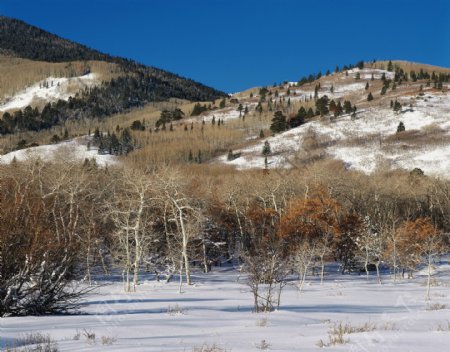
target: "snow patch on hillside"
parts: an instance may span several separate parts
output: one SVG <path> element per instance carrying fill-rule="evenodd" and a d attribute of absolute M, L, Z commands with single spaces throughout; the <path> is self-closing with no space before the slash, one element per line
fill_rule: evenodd
<path fill-rule="evenodd" d="M 29 159 L 34 159 L 38 158 L 44 161 L 63 160 L 67 162 L 79 162 L 87 159 L 91 160 L 94 159 L 99 166 L 104 167 L 113 165 L 118 163 L 118 158 L 115 156 L 107 154 L 98 154 L 98 148 L 94 147 L 88 148 L 88 144 L 91 139 L 88 137 L 81 137 L 57 144 L 45 145 L 23 149 L 11 152 L 7 154 L 0 156 L 0 164 L 9 164 L 15 159 L 17 161 L 25 161 Z"/>
<path fill-rule="evenodd" d="M 70 89 L 77 91 L 81 88 L 87 86 L 92 86 L 98 82 L 96 73 L 90 73 L 83 76 L 69 78 L 63 77 L 50 77 L 37 83 L 6 99 L 4 103 L 0 105 L 0 111 L 5 111 L 23 108 L 33 103 L 33 101 L 42 100 L 47 102 L 52 101 L 56 101 L 60 99 L 67 100 L 75 94 Z"/>
<path fill-rule="evenodd" d="M 370 107 L 359 111 L 356 119 L 352 119 L 350 115 L 344 115 L 333 121 L 326 118 L 308 123 L 275 136 L 259 140 L 255 144 L 234 152 L 240 153 L 240 157 L 230 161 L 224 155 L 216 160 L 231 165 L 239 169 L 262 168 L 266 167 L 262 151 L 265 140 L 270 143 L 272 153 L 268 158 L 267 168 L 292 167 L 292 161 L 295 154 L 301 151 L 304 138 L 307 133 L 313 132 L 316 136 L 321 137 L 330 142 L 325 148 L 327 154 L 334 158 L 344 161 L 349 168 L 371 173 L 382 165 L 389 168 L 398 168 L 409 170 L 420 168 L 427 174 L 450 178 L 450 145 L 444 141 L 433 145 L 417 146 L 406 146 L 401 143 L 392 143 L 387 149 L 384 144 L 383 139 L 395 135 L 400 121 L 404 123 L 406 131 L 416 130 L 421 131 L 428 128 L 441 129 L 446 136 L 450 135 L 450 94 L 436 93 L 429 93 L 422 97 L 403 98 L 404 109 L 399 113 L 395 113 L 390 108 Z M 360 83 L 348 84 L 347 92 L 358 88 L 364 90 L 364 84 Z M 411 101 L 413 108 L 407 107 Z"/>

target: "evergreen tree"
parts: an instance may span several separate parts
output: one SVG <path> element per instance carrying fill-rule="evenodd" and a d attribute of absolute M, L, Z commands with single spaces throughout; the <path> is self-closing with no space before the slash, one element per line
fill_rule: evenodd
<path fill-rule="evenodd" d="M 134 149 L 132 138 L 132 137 L 127 127 L 121 132 L 120 142 L 122 153 L 126 155 Z"/>
<path fill-rule="evenodd" d="M 234 160 L 234 155 L 232 150 L 231 149 L 228 151 L 227 160 L 230 161 Z"/>
<path fill-rule="evenodd" d="M 395 101 L 393 105 L 393 109 L 396 113 L 397 112 L 401 111 L 402 107 L 401 103 L 396 100 Z"/>
<path fill-rule="evenodd" d="M 265 137 L 264 132 L 261 128 L 259 135 L 259 139 L 260 137 L 261 139 Z"/>
<path fill-rule="evenodd" d="M 192 150 L 189 150 L 188 161 L 191 162 L 193 161 L 193 155 Z"/>
<path fill-rule="evenodd" d="M 121 149 L 122 149 L 118 138 L 117 137 L 115 133 L 113 133 L 110 138 L 109 143 L 109 150 L 110 154 L 114 155 L 118 155 L 121 153 Z"/>
<path fill-rule="evenodd" d="M 240 103 L 238 106 L 237 110 L 239 111 L 239 117 L 241 117 L 242 113 L 242 112 L 244 109 L 242 104 Z"/>
<path fill-rule="evenodd" d="M 226 100 L 224 97 L 219 104 L 219 106 L 221 109 L 225 108 L 226 104 Z"/>
<path fill-rule="evenodd" d="M 373 96 L 371 92 L 369 92 L 367 99 L 367 101 L 372 101 L 374 99 Z"/>
<path fill-rule="evenodd" d="M 287 129 L 287 125 L 286 118 L 281 111 L 276 111 L 272 120 L 272 122 L 270 128 L 273 133 L 276 133 L 283 132 Z"/>
<path fill-rule="evenodd" d="M 400 133 L 405 131 L 405 127 L 404 123 L 400 121 L 400 122 L 397 128 L 397 133 Z"/>
<path fill-rule="evenodd" d="M 271 147 L 269 142 L 267 141 L 265 141 L 264 144 L 262 151 L 262 155 L 267 157 L 267 156 L 271 154 Z"/>
<path fill-rule="evenodd" d="M 325 116 L 329 111 L 328 108 L 328 104 L 329 100 L 327 96 L 325 94 L 324 96 L 317 100 L 316 103 L 316 108 L 319 113 L 321 116 Z"/>
<path fill-rule="evenodd" d="M 352 106 L 350 101 L 346 100 L 344 102 L 343 108 L 346 114 L 348 114 L 352 112 Z"/>
<path fill-rule="evenodd" d="M 392 72 L 393 70 L 393 62 L 392 64 L 391 60 L 389 60 L 387 68 L 387 72 L 388 71 Z"/>
<path fill-rule="evenodd" d="M 355 79 L 358 80 L 360 79 L 360 72 L 357 72 L 355 75 Z"/>
<path fill-rule="evenodd" d="M 368 90 L 369 88 L 369 82 L 367 82 L 365 86 L 365 90 Z"/>
<path fill-rule="evenodd" d="M 307 118 L 307 113 L 306 109 L 302 106 L 298 111 L 296 115 L 293 117 L 289 119 L 289 126 L 290 128 L 294 128 L 299 126 L 305 123 L 305 119 Z"/>
<path fill-rule="evenodd" d="M 338 101 L 334 114 L 335 118 L 336 117 L 340 116 L 343 112 L 343 108 L 340 101 Z"/>

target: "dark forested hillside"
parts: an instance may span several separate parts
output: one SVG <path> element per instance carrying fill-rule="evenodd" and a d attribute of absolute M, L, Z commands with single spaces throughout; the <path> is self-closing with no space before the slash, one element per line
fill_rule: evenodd
<path fill-rule="evenodd" d="M 112 61 L 116 59 L 80 44 L 75 43 L 52 34 L 34 26 L 29 25 L 22 21 L 0 16 L 0 48 L 5 52 L 23 58 L 34 60 L 53 62 L 59 62 L 81 60 L 91 60 Z"/>
<path fill-rule="evenodd" d="M 176 98 L 194 101 L 205 101 L 212 100 L 225 96 L 224 93 L 194 81 L 160 69 L 143 65 L 127 59 L 111 56 L 59 37 L 22 21 L 0 16 L 0 53 L 40 61 L 57 62 L 93 60 L 112 62 L 118 64 L 122 73 L 119 77 L 109 82 L 105 82 L 95 88 L 82 92 L 68 102 L 61 101 L 53 104 L 53 109 L 47 109 L 41 113 L 34 110 L 33 117 L 22 118 L 23 114 L 19 111 L 11 118 L 4 118 L 0 126 L 0 134 L 26 130 L 37 130 L 50 127 L 68 119 L 79 118 L 103 117 L 151 102 Z"/>

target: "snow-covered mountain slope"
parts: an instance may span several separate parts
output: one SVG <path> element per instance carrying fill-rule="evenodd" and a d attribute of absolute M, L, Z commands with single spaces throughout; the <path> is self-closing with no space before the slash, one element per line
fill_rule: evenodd
<path fill-rule="evenodd" d="M 442 91 L 428 87 L 419 87 L 424 84 L 410 82 L 395 90 L 390 89 L 384 97 L 379 95 L 379 81 L 370 81 L 373 73 L 375 80 L 384 73 L 387 78 L 392 78 L 394 73 L 377 69 L 354 69 L 349 71 L 349 75 L 331 75 L 322 79 L 318 97 L 325 95 L 337 102 L 348 99 L 359 108 L 356 117 L 342 115 L 335 119 L 330 116 L 317 117 L 301 126 L 277 135 L 262 139 L 255 138 L 255 142 L 235 152 L 241 156 L 231 161 L 224 155 L 215 160 L 218 162 L 233 165 L 240 169 L 255 168 L 266 168 L 265 159 L 261 151 L 266 140 L 270 143 L 272 153 L 268 158 L 268 168 L 287 167 L 298 165 L 299 159 L 310 151 L 311 138 L 320 146 L 323 156 L 342 160 L 348 168 L 370 173 L 380 168 L 411 170 L 418 167 L 427 174 L 450 178 L 450 94 L 447 87 Z M 291 95 L 288 99 L 302 101 L 314 95 L 314 90 L 309 87 L 290 87 Z M 395 113 L 390 106 L 390 100 L 398 100 L 403 106 L 401 111 Z M 374 102 L 367 102 L 367 91 L 371 91 L 378 96 Z M 397 129 L 400 122 L 404 124 L 406 131 L 398 134 Z M 363 80 L 356 81 L 355 76 L 358 71 Z M 364 89 L 368 78 L 371 86 L 369 90 Z M 280 92 L 278 96 L 283 96 L 286 92 Z M 332 85 L 334 90 L 330 91 Z"/>
<path fill-rule="evenodd" d="M 80 162 L 86 159 L 90 160 L 94 159 L 99 166 L 110 166 L 118 163 L 117 157 L 107 154 L 98 154 L 98 148 L 88 146 L 89 142 L 92 139 L 86 136 L 77 138 L 57 144 L 45 145 L 27 148 L 11 152 L 0 156 L 0 164 L 10 164 L 13 160 L 20 161 L 26 161 L 24 160 L 39 158 L 45 161 L 59 160 Z"/>
<path fill-rule="evenodd" d="M 90 73 L 83 76 L 69 78 L 65 77 L 49 77 L 28 87 L 11 97 L 7 97 L 0 101 L 0 111 L 4 112 L 5 111 L 17 109 L 21 109 L 27 106 L 41 102 L 52 102 L 60 99 L 67 100 L 82 88 L 100 83 L 95 73 Z"/>

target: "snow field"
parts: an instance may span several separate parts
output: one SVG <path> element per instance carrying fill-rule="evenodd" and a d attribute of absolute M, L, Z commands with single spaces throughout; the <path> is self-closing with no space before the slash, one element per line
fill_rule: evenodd
<path fill-rule="evenodd" d="M 177 293 L 177 282 L 159 283 L 149 277 L 141 283 L 136 293 L 123 293 L 121 283 L 112 281 L 102 281 L 107 284 L 85 298 L 80 315 L 60 316 L 1 318 L 1 334 L 3 345 L 26 333 L 35 332 L 47 333 L 57 341 L 60 351 L 134 351 L 138 352 L 189 351 L 204 344 L 215 345 L 233 352 L 260 350 L 263 339 L 271 351 L 317 351 L 320 339 L 325 343 L 329 342 L 328 335 L 334 324 L 347 324 L 353 327 L 371 326 L 376 328 L 344 335 L 347 343 L 329 348 L 338 351 L 425 351 L 446 350 L 450 344 L 450 331 L 445 330 L 448 323 L 450 266 L 442 262 L 434 278 L 437 286 L 432 288 L 432 301 L 425 302 L 425 277 L 418 273 L 416 279 L 393 282 L 387 273 L 383 278 L 384 284 L 379 286 L 374 275 L 366 281 L 365 276 L 353 275 L 328 274 L 323 285 L 315 278 L 310 277 L 302 294 L 297 290 L 295 278 L 283 291 L 280 310 L 270 313 L 252 313 L 252 296 L 245 284 L 245 277 L 230 268 L 219 268 L 208 274 L 197 273 L 194 277 L 194 285 L 188 287 L 184 286 L 182 295 Z M 84 331 L 96 334 L 95 343 L 86 339 Z M 114 342 L 110 345 L 102 345 L 101 337 L 110 337 Z M 79 339 L 73 339 L 80 332 Z"/>
<path fill-rule="evenodd" d="M 0 156 L 0 164 L 8 164 L 12 162 L 14 158 L 18 161 L 24 161 L 28 159 L 40 158 L 45 161 L 59 160 L 70 161 L 82 161 L 86 159 L 95 159 L 98 165 L 103 167 L 113 165 L 118 163 L 117 157 L 109 154 L 98 154 L 98 148 L 90 146 L 89 151 L 87 145 L 90 140 L 90 137 L 81 137 L 56 144 L 33 147 L 28 148 L 15 151 Z"/>
<path fill-rule="evenodd" d="M 4 103 L 0 105 L 0 111 L 4 111 L 23 108 L 29 105 L 36 100 L 43 100 L 47 102 L 51 101 L 55 101 L 60 99 L 67 100 L 74 94 L 69 91 L 70 86 L 76 86 L 78 89 L 84 86 L 90 86 L 97 83 L 97 75 L 94 73 L 90 73 L 83 76 L 69 78 L 49 77 L 27 88 L 13 96 Z M 48 83 L 48 88 L 44 85 Z"/>

